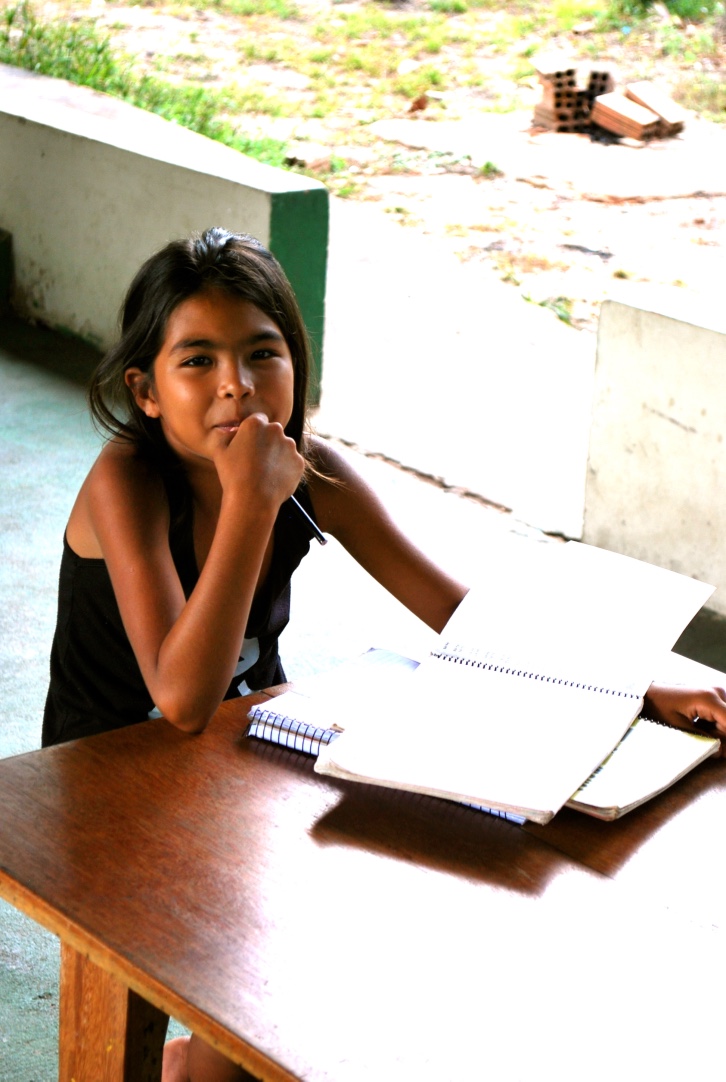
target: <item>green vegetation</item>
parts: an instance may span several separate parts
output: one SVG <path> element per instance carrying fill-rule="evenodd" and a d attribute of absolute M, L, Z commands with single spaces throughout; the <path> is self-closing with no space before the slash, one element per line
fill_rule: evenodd
<path fill-rule="evenodd" d="M 259 16 L 269 16 L 283 20 L 301 19 L 301 11 L 295 3 L 287 0 L 176 0 L 175 7 L 179 10 L 192 9 L 196 11 L 212 10 L 244 17 Z"/>
<path fill-rule="evenodd" d="M 538 305 L 551 311 L 563 322 L 570 324 L 572 323 L 572 315 L 573 303 L 572 299 L 561 296 L 549 297 L 538 302 Z M 529 296 L 524 299 L 530 300 Z"/>
<path fill-rule="evenodd" d="M 420 0 L 417 8 L 398 9 L 379 0 L 360 0 L 359 6 L 309 10 L 294 0 L 168 0 L 164 13 L 177 12 L 190 19 L 189 44 L 172 53 L 148 58 L 129 58 L 113 48 L 110 37 L 91 18 L 42 23 L 25 1 L 7 9 L 0 31 L 0 56 L 2 60 L 105 90 L 231 145 L 241 146 L 236 128 L 242 114 L 309 118 L 348 115 L 356 132 L 372 120 L 394 115 L 425 95 L 428 120 L 445 115 L 451 95 L 467 96 L 474 107 L 499 112 L 512 111 L 530 101 L 536 53 L 551 48 L 567 48 L 574 61 L 606 55 L 614 34 L 626 65 L 630 57 L 665 56 L 682 75 L 678 92 L 685 105 L 723 120 L 723 40 L 724 0 L 667 0 L 667 8 L 679 17 L 669 24 L 662 5 L 653 10 L 652 0 L 552 0 L 514 0 L 503 8 L 493 0 Z M 226 86 L 220 86 L 217 58 L 200 47 L 202 27 L 193 22 L 193 11 L 206 11 L 243 20 L 245 32 L 229 39 L 239 52 L 242 79 L 228 73 Z M 293 94 L 270 90 L 270 83 L 245 77 L 245 62 L 270 65 L 308 80 Z M 283 147 L 265 139 L 258 148 L 247 139 L 245 152 L 280 163 Z M 500 76 L 492 93 L 489 72 L 493 63 Z M 163 0 L 141 0 L 146 5 L 161 8 Z M 116 32 L 123 32 L 124 22 L 115 22 Z"/>
<path fill-rule="evenodd" d="M 574 62 L 608 56 L 612 45 L 617 44 L 619 69 L 629 67 L 645 79 L 656 61 L 668 63 L 676 99 L 710 119 L 726 121 L 726 83 L 723 76 L 725 0 L 665 0 L 672 19 L 652 0 L 511 0 L 504 8 L 497 0 L 421 0 L 402 9 L 381 0 L 310 9 L 298 0 L 125 0 L 129 7 L 141 2 L 166 17 L 180 16 L 190 29 L 166 54 L 163 45 L 144 56 L 130 57 L 113 44 L 128 28 L 122 17 L 124 0 L 115 0 L 113 31 L 82 15 L 86 0 L 72 0 L 63 21 L 39 18 L 25 0 L 0 13 L 0 60 L 107 92 L 274 165 L 285 165 L 286 145 L 275 138 L 251 138 L 240 131 L 243 116 L 340 119 L 341 143 L 367 145 L 369 122 L 424 109 L 427 121 L 454 115 L 463 102 L 475 109 L 504 113 L 530 104 L 536 81 L 534 65 L 538 52 L 566 48 Z M 329 166 L 316 165 L 316 174 L 335 191 L 353 195 L 362 183 L 343 155 Z M 237 64 L 218 60 L 204 22 L 194 18 L 195 11 L 224 18 L 227 48 L 236 50 Z M 487 161 L 477 174 L 480 180 L 499 176 L 496 164 Z M 447 172 L 461 168 L 455 162 L 439 163 Z M 506 267 L 504 273 L 513 281 L 520 268 Z M 248 69 L 269 66 L 271 78 Z M 393 171 L 416 171 L 395 161 Z"/>
<path fill-rule="evenodd" d="M 693 72 L 684 76 L 675 89 L 674 96 L 683 106 L 697 112 L 708 119 L 716 121 L 723 121 L 726 117 L 726 82 L 721 78 L 700 72 Z"/>
<path fill-rule="evenodd" d="M 42 74 L 68 80 L 115 96 L 272 165 L 283 165 L 285 156 L 285 143 L 272 139 L 251 139 L 238 133 L 230 121 L 222 118 L 226 114 L 238 112 L 244 104 L 242 96 L 231 91 L 216 91 L 198 86 L 178 86 L 148 74 L 136 74 L 131 58 L 121 56 L 114 51 L 109 36 L 100 31 L 91 20 L 81 20 L 75 23 L 44 23 L 38 20 L 29 4 L 25 1 L 5 10 L 0 28 L 0 61 Z"/>
<path fill-rule="evenodd" d="M 468 10 L 468 6 L 465 0 L 429 0 L 429 8 L 433 11 L 449 14 L 462 14 Z"/>

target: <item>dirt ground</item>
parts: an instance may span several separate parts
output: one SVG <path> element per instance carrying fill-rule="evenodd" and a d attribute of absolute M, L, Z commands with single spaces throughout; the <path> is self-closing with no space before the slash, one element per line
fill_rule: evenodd
<path fill-rule="evenodd" d="M 265 50 L 250 48 L 250 40 L 268 43 L 276 35 L 310 38 L 312 23 L 289 19 L 272 26 L 213 10 L 174 9 L 155 6 L 60 0 L 40 9 L 66 18 L 90 14 L 112 32 L 115 44 L 137 57 L 139 66 L 175 81 L 200 81 L 215 88 L 230 84 L 264 87 L 288 104 L 280 116 L 247 113 L 239 121 L 244 134 L 284 139 L 291 162 L 326 181 L 334 193 L 373 203 L 402 226 L 443 239 L 462 261 L 481 261 L 530 301 L 547 307 L 577 329 L 594 331 L 602 298 L 649 283 L 701 294 L 722 289 L 726 214 L 726 128 L 690 115 L 681 136 L 644 145 L 601 144 L 584 135 L 544 133 L 531 128 L 532 109 L 542 94 L 536 77 L 518 79 L 515 112 L 492 112 L 512 94 L 511 57 L 479 47 L 476 56 L 484 77 L 477 86 L 463 87 L 454 80 L 419 103 L 391 96 L 376 113 L 360 106 L 361 82 L 341 85 L 337 110 L 321 118 L 304 116 L 312 88 L 310 77 L 290 65 L 263 59 Z M 671 59 L 651 54 L 637 62 L 619 49 L 614 36 L 597 63 L 614 71 L 618 82 L 647 77 L 668 92 L 680 68 Z M 304 0 L 304 8 L 331 19 L 357 4 Z M 463 61 L 453 53 L 436 61 L 444 73 Z M 420 0 L 407 0 L 396 9 L 420 6 Z M 242 61 L 242 46 L 259 57 Z M 300 102 L 300 116 L 289 105 Z"/>

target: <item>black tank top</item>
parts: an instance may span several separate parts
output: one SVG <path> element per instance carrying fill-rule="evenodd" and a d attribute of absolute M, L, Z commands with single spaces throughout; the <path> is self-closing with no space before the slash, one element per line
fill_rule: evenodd
<path fill-rule="evenodd" d="M 43 720 L 42 743 L 46 746 L 147 720 L 154 707 L 124 628 L 105 560 L 77 557 L 64 538 L 59 583 L 57 623 L 50 658 L 50 681 Z M 243 650 L 246 654 L 224 698 L 239 696 L 243 678 L 242 690 L 258 690 L 286 680 L 278 654 L 278 638 L 290 619 L 290 577 L 310 548 L 306 527 L 285 503 L 281 508 L 274 527 L 274 546 L 270 570 L 252 605 Z M 190 595 L 198 578 L 190 519 L 169 537 L 172 554 L 186 597 Z M 295 495 L 312 517 L 313 511 L 307 491 L 302 485 Z"/>

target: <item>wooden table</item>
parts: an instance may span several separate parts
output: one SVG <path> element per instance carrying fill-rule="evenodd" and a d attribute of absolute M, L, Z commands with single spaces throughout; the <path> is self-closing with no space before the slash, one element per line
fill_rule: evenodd
<path fill-rule="evenodd" d="M 567 814 L 545 828 L 522 828 L 443 801 L 317 777 L 310 758 L 242 737 L 249 700 L 224 704 L 204 735 L 184 736 L 161 720 L 0 762 L 0 894 L 62 938 L 60 1081 L 70 1082 L 151 1082 L 158 1079 L 166 1014 L 172 1014 L 264 1080 L 420 1082 L 652 1079 L 724 1079 L 719 1033 L 722 1007 L 724 881 L 721 830 L 726 811 L 726 763 L 710 762 L 682 786 L 619 824 L 603 825 Z"/>

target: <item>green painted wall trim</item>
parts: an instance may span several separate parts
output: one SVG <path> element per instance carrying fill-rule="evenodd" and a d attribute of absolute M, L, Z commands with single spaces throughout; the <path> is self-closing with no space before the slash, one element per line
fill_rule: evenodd
<path fill-rule="evenodd" d="M 321 187 L 312 189 L 271 194 L 270 237 L 270 248 L 283 267 L 297 296 L 312 344 L 313 356 L 313 370 L 311 377 L 310 402 L 316 405 L 319 401 L 321 384 L 329 221 L 329 197 L 327 189 Z"/>

